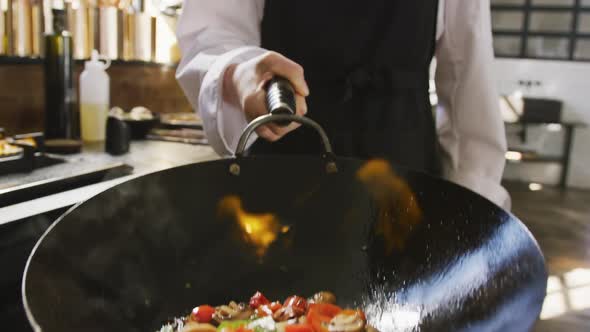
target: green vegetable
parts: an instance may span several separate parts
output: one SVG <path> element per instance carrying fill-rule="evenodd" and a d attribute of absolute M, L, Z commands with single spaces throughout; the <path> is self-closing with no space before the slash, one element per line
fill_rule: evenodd
<path fill-rule="evenodd" d="M 256 332 L 276 332 L 276 325 L 272 317 L 266 317 L 258 319 L 252 321 L 248 320 L 244 320 L 228 321 L 223 322 L 218 326 L 217 331 L 220 331 L 225 328 L 231 328 L 235 329 L 241 327 L 245 327 Z"/>
<path fill-rule="evenodd" d="M 221 331 L 224 328 L 234 328 L 243 327 L 247 326 L 250 322 L 249 320 L 238 320 L 234 321 L 225 321 L 220 324 L 217 329 L 217 331 Z"/>
<path fill-rule="evenodd" d="M 257 319 L 253 321 L 248 324 L 247 328 L 252 329 L 256 332 L 275 332 L 276 330 L 276 324 L 273 318 L 269 316 L 263 318 Z"/>

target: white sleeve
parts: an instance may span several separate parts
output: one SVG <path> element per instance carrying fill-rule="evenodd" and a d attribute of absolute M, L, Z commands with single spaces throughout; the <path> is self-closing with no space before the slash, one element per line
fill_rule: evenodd
<path fill-rule="evenodd" d="M 505 164 L 506 140 L 504 124 L 499 109 L 499 99 L 493 71 L 493 47 L 492 42 L 490 4 L 489 0 L 449 0 L 444 3 L 444 29 L 438 41 L 436 54 L 437 60 L 436 85 L 439 98 L 439 106 L 437 110 L 437 129 L 443 152 L 443 169 L 445 177 L 480 194 L 506 209 L 510 208 L 510 196 L 500 184 Z"/>
<path fill-rule="evenodd" d="M 185 94 L 195 110 L 198 111 L 203 121 L 205 132 L 212 147 L 221 155 L 229 155 L 233 153 L 241 133 L 247 124 L 244 113 L 237 107 L 223 101 L 223 76 L 229 65 L 246 61 L 265 52 L 260 46 L 260 24 L 263 14 L 264 0 L 184 0 L 183 11 L 178 24 L 177 35 L 182 54 L 182 59 L 178 67 L 176 76 Z M 250 143 L 257 138 L 253 137 Z"/>

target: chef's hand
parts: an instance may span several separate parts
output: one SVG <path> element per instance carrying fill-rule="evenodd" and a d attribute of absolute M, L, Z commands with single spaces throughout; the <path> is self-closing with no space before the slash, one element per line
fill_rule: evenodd
<path fill-rule="evenodd" d="M 268 52 L 245 62 L 231 66 L 227 70 L 224 77 L 224 99 L 240 107 L 245 113 L 247 121 L 249 122 L 262 115 L 268 114 L 266 99 L 265 85 L 273 76 L 278 75 L 283 77 L 290 81 L 294 88 L 296 97 L 296 114 L 301 116 L 307 114 L 307 108 L 305 97 L 309 95 L 309 89 L 305 81 L 303 67 L 276 52 Z M 276 141 L 301 125 L 296 123 L 292 123 L 286 127 L 281 127 L 275 124 L 270 124 L 259 127 L 256 131 L 259 136 L 271 142 Z"/>

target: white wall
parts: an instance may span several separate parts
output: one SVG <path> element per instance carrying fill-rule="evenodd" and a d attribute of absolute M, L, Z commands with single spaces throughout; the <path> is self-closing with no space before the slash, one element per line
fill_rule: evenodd
<path fill-rule="evenodd" d="M 523 96 L 556 98 L 564 101 L 563 120 L 575 120 L 590 123 L 590 63 L 518 59 L 497 59 L 494 65 L 501 94 L 510 94 L 518 90 L 522 91 Z M 572 187 L 583 188 L 590 188 L 590 128 L 576 130 L 568 184 Z M 508 164 L 504 178 L 545 183 L 557 183 L 559 174 L 559 167 L 536 164 Z M 542 130 L 532 130 L 530 144 L 536 145 L 543 153 L 555 154 L 560 152 L 560 133 L 546 133 Z M 525 89 L 518 85 L 518 80 L 527 80 L 540 81 L 542 86 Z M 511 145 L 516 145 L 519 141 L 509 134 L 509 141 Z"/>

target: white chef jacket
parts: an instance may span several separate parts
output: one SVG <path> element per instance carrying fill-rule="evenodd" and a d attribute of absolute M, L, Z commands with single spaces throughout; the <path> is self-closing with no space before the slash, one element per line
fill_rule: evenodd
<path fill-rule="evenodd" d="M 471 189 L 503 207 L 510 208 L 510 198 L 500 183 L 505 163 L 506 141 L 504 126 L 499 109 L 499 101 L 493 73 L 493 52 L 489 0 L 439 0 L 436 55 L 437 67 L 435 78 L 439 102 L 436 118 L 437 131 L 442 150 L 443 174 L 445 178 Z M 182 16 L 179 21 L 177 34 L 183 56 L 177 71 L 177 78 L 191 104 L 200 113 L 209 142 L 220 155 L 231 155 L 236 147 L 240 134 L 247 124 L 244 112 L 224 101 L 222 95 L 223 75 L 227 66 L 248 60 L 265 52 L 261 47 L 260 26 L 263 14 L 265 0 L 185 0 Z M 253 137 L 250 144 L 257 138 Z"/>

